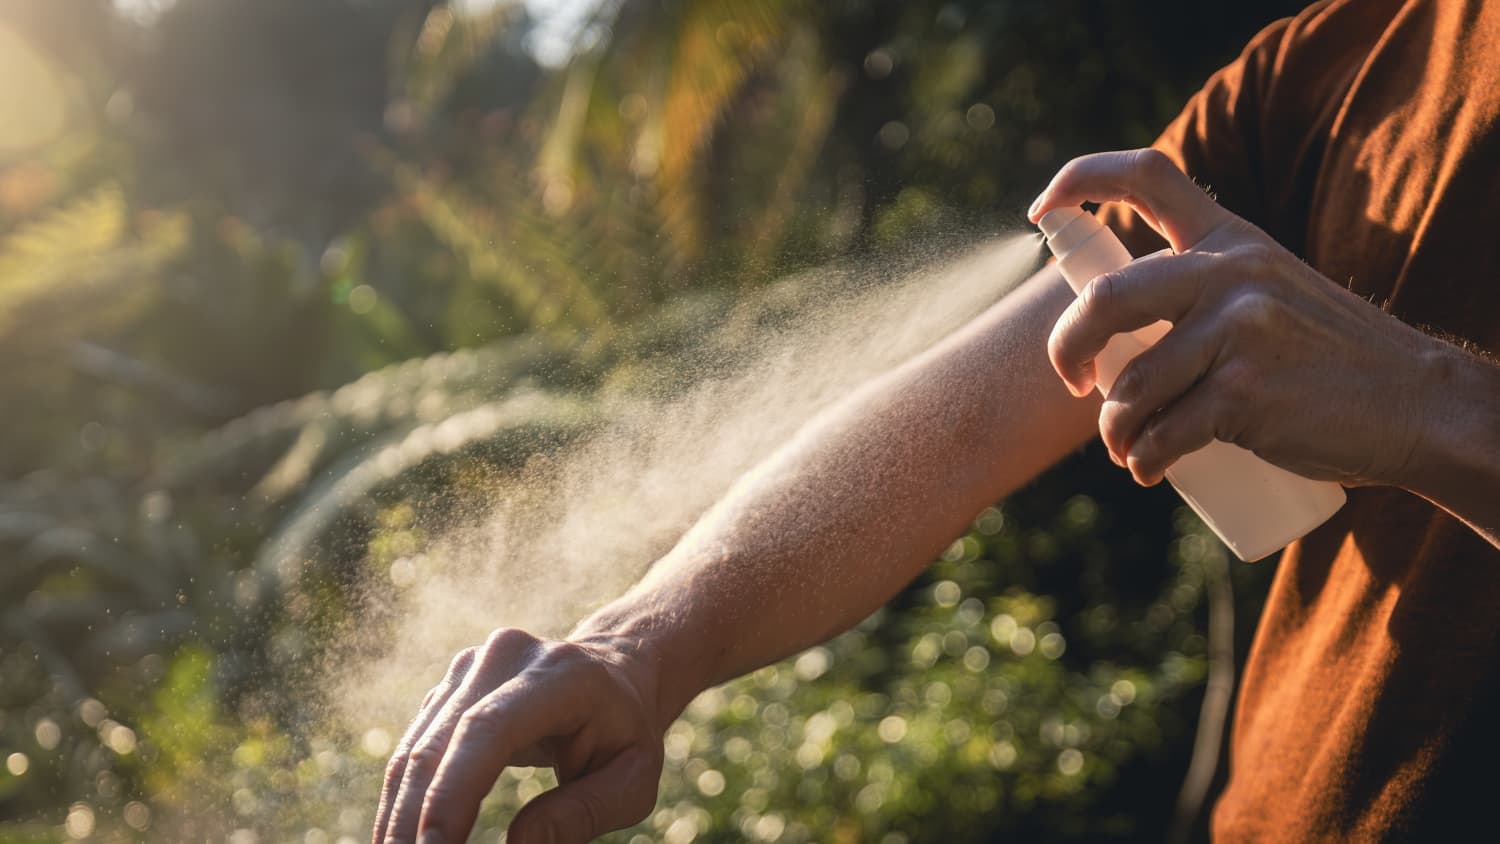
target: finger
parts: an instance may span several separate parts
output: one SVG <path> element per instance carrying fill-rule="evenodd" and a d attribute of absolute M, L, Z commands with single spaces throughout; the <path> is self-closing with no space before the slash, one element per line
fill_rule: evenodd
<path fill-rule="evenodd" d="M 406 768 L 408 756 L 415 741 L 421 736 L 437 713 L 447 701 L 471 666 L 476 648 L 466 648 L 456 655 L 442 681 L 427 693 L 417 715 L 399 741 L 387 766 L 372 835 L 374 844 L 384 841 L 389 820 Z"/>
<path fill-rule="evenodd" d="M 1189 250 L 1216 228 L 1235 217 L 1206 194 L 1161 151 L 1148 149 L 1098 153 L 1073 159 L 1060 170 L 1031 206 L 1027 216 L 1034 222 L 1051 209 L 1086 202 L 1124 201 L 1139 213 L 1180 253 Z"/>
<path fill-rule="evenodd" d="M 1100 411 L 1099 423 L 1101 438 L 1117 464 L 1123 466 L 1136 438 L 1154 414 L 1183 396 L 1210 371 L 1222 348 L 1222 337 L 1206 320 L 1188 318 L 1180 322 L 1155 345 L 1141 353 L 1126 366 L 1112 385 Z"/>
<path fill-rule="evenodd" d="M 596 772 L 542 794 L 522 809 L 511 825 L 509 832 L 510 840 L 525 844 L 536 841 L 550 841 L 556 844 L 584 844 L 612 830 L 628 827 L 646 818 L 655 807 L 661 770 L 660 756 L 645 747 L 633 746 L 620 753 Z"/>
<path fill-rule="evenodd" d="M 463 716 L 457 725 L 449 753 L 445 756 L 428 788 L 418 828 L 421 842 L 460 842 L 466 840 L 482 802 L 503 770 L 513 763 L 517 750 L 548 738 L 576 734 L 587 723 L 587 701 L 594 699 L 594 689 L 586 684 L 549 683 L 547 689 L 539 689 L 536 680 L 525 672 L 478 701 Z"/>
<path fill-rule="evenodd" d="M 415 841 L 423 803 L 430 784 L 449 749 L 452 737 L 462 716 L 470 707 L 520 672 L 538 644 L 536 639 L 521 631 L 505 629 L 494 632 L 476 654 L 474 664 L 459 686 L 437 712 L 411 749 L 389 821 L 386 841 L 390 844 Z"/>
<path fill-rule="evenodd" d="M 1090 281 L 1058 319 L 1048 340 L 1048 354 L 1054 368 L 1075 395 L 1084 395 L 1097 382 L 1094 360 L 1114 335 L 1139 329 L 1161 320 L 1179 322 L 1198 301 L 1203 292 L 1209 255 L 1198 253 L 1175 255 L 1157 253 L 1138 260 L 1115 272 L 1104 274 Z"/>
<path fill-rule="evenodd" d="M 1138 483 L 1149 487 L 1159 483 L 1168 468 L 1180 458 L 1207 445 L 1216 438 L 1220 427 L 1221 404 L 1218 394 L 1206 383 L 1201 383 L 1175 402 L 1158 412 L 1145 426 L 1134 442 L 1126 459 L 1127 466 Z"/>

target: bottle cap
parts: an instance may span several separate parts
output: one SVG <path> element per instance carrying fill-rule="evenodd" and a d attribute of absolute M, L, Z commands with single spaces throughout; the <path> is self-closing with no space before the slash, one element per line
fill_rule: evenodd
<path fill-rule="evenodd" d="M 1076 206 L 1067 206 L 1053 209 L 1042 216 L 1037 225 L 1049 240 L 1068 224 L 1084 214 L 1081 208 Z"/>
<path fill-rule="evenodd" d="M 1077 206 L 1052 209 L 1038 221 L 1038 225 L 1047 239 L 1049 247 L 1053 254 L 1060 258 L 1102 230 L 1103 226 L 1095 218 Z"/>

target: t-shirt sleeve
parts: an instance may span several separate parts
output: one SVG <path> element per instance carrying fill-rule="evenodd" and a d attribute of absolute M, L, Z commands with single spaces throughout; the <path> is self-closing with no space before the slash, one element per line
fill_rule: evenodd
<path fill-rule="evenodd" d="M 1329 131 L 1353 79 L 1387 19 L 1378 14 L 1356 14 L 1347 0 L 1316 3 L 1295 17 L 1275 21 L 1255 36 L 1233 62 L 1213 74 L 1153 144 L 1229 210 L 1260 226 L 1292 251 L 1300 253 L 1306 240 L 1307 214 Z M 1161 248 L 1166 243 L 1125 205 L 1110 202 L 1100 209 L 1100 218 L 1116 230 L 1134 255 L 1143 255 Z"/>

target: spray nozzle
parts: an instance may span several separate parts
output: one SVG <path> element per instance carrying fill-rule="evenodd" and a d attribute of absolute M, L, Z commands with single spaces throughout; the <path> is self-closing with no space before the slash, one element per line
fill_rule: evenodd
<path fill-rule="evenodd" d="M 1054 208 L 1042 216 L 1037 225 L 1049 240 L 1069 224 L 1085 214 L 1080 207 L 1073 206 Z"/>
<path fill-rule="evenodd" d="M 1091 215 L 1076 206 L 1056 208 L 1043 215 L 1038 224 L 1053 254 L 1060 258 L 1102 230 L 1104 226 Z"/>

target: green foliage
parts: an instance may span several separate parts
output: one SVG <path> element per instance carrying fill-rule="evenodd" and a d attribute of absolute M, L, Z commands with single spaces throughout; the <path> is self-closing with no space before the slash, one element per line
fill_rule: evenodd
<path fill-rule="evenodd" d="M 1209 69 L 1233 53 L 1263 12 L 1223 12 L 1236 26 L 1215 31 L 1185 1 L 1149 17 L 1133 5 L 936 2 L 606 2 L 567 67 L 540 67 L 524 49 L 530 21 L 511 3 L 471 16 L 436 0 L 180 1 L 145 25 L 120 19 L 108 2 L 0 4 L 0 28 L 32 45 L 68 100 L 41 145 L 0 151 L 0 408 L 0 840 L 362 839 L 394 724 L 327 724 L 315 680 L 348 625 L 389 623 L 367 589 L 432 540 L 425 526 L 472 513 L 521 467 L 608 425 L 611 395 L 683 391 L 673 356 L 742 354 L 732 342 L 716 347 L 708 327 L 729 324 L 743 338 L 819 295 L 794 272 L 852 257 L 893 266 L 917 242 L 942 247 L 1006 225 L 1066 153 L 1147 141 Z M 1205 666 L 1203 589 L 1224 558 L 1191 519 L 1172 519 L 1170 498 L 1142 493 L 1080 460 L 991 510 L 894 604 L 835 641 L 704 695 L 671 731 L 659 811 L 616 841 L 965 841 L 1012 833 L 1052 840 L 1160 835 L 1180 777 Z M 539 772 L 508 771 L 483 817 L 491 831 L 549 781 Z"/>
<path fill-rule="evenodd" d="M 907 593 L 900 612 L 882 611 L 833 641 L 700 696 L 668 733 L 661 802 L 649 821 L 610 840 L 943 842 L 1015 833 L 1042 840 L 1130 838 L 1143 832 L 1138 813 L 1101 799 L 1141 757 L 1158 757 L 1189 730 L 1188 693 L 1202 682 L 1207 665 L 1195 618 L 1206 568 L 1226 562 L 1200 526 L 1186 520 L 1157 601 L 1139 605 L 1097 605 L 1073 614 L 1060 613 L 1058 599 L 996 582 L 994 569 L 1034 566 L 1047 543 L 1057 543 L 1060 557 L 1085 550 L 1093 543 L 1092 498 L 1071 498 L 1053 524 L 1031 527 L 990 508 Z M 542 773 L 524 769 L 509 772 L 484 818 L 501 829 L 507 815 L 551 782 Z"/>

